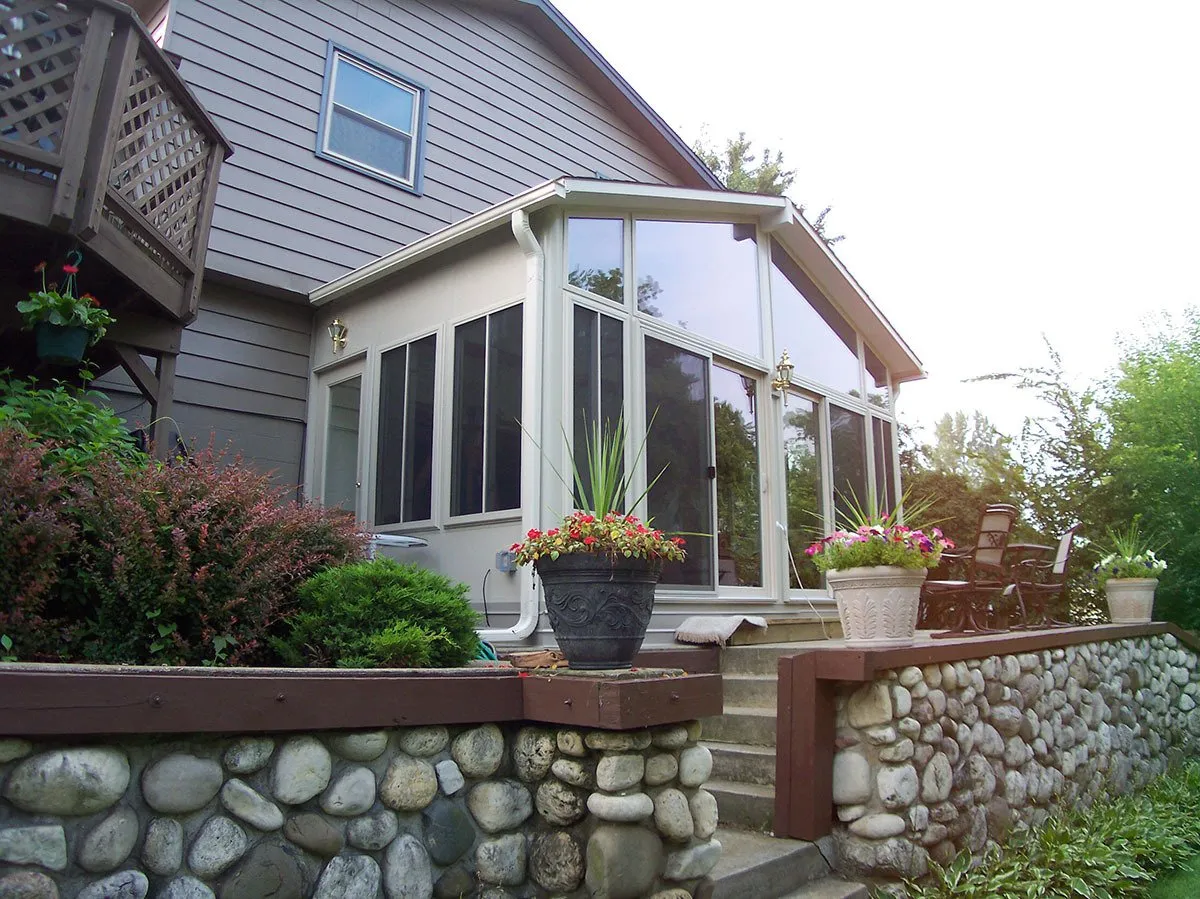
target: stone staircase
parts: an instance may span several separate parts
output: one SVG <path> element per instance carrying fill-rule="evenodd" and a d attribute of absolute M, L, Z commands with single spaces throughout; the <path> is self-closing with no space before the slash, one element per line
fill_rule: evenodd
<path fill-rule="evenodd" d="M 696 899 L 867 899 L 867 887 L 830 877 L 829 846 L 770 837 L 774 813 L 777 671 L 779 657 L 796 653 L 799 642 L 841 636 L 837 622 L 804 622 L 771 622 L 767 630 L 737 635 L 720 657 L 724 689 L 724 715 L 703 720 L 704 743 L 713 754 L 713 772 L 706 788 L 717 799 L 721 828 L 718 835 L 723 847 L 722 860 L 711 875 L 712 885 Z"/>

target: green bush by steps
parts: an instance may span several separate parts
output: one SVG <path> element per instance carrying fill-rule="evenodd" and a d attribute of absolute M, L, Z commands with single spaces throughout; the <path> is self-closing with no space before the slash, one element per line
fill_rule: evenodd
<path fill-rule="evenodd" d="M 1090 807 L 1055 816 L 1038 828 L 1013 834 L 1002 850 L 994 849 L 978 865 L 965 853 L 947 867 L 932 865 L 930 874 L 922 881 L 905 883 L 910 899 L 948 899 L 965 896 L 974 899 L 1119 899 L 1146 895 L 1157 876 L 1183 868 L 1200 852 L 1200 763 L 1195 762 L 1161 777 L 1137 794 L 1099 800 Z"/>
<path fill-rule="evenodd" d="M 307 581 L 299 590 L 299 607 L 286 623 L 287 634 L 273 640 L 271 645 L 284 661 L 293 665 L 331 665 L 339 667 L 459 667 L 475 656 L 479 644 L 475 628 L 479 619 L 466 598 L 467 587 L 414 564 L 401 564 L 384 557 L 328 569 Z"/>

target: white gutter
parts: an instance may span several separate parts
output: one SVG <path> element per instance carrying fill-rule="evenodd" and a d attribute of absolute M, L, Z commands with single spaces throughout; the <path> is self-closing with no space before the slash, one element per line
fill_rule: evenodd
<path fill-rule="evenodd" d="M 544 368 L 542 331 L 545 270 L 545 254 L 530 226 L 528 211 L 524 208 L 518 208 L 511 212 L 511 224 L 514 236 L 526 258 L 526 283 L 523 316 L 522 431 L 521 473 L 522 493 L 522 528 L 525 532 L 536 526 L 538 511 L 541 507 L 541 470 L 542 452 L 536 441 L 542 439 L 542 413 L 541 390 Z M 539 622 L 539 592 L 532 578 L 519 592 L 520 613 L 517 622 L 508 629 L 482 629 L 478 631 L 481 640 L 504 642 L 524 640 L 533 633 Z"/>

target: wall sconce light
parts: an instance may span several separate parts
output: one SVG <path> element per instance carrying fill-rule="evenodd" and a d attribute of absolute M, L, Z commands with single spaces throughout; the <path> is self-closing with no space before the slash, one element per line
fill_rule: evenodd
<path fill-rule="evenodd" d="M 771 383 L 772 388 L 776 390 L 782 391 L 785 407 L 787 404 L 787 389 L 791 384 L 794 367 L 787 350 L 785 348 L 776 366 L 775 372 L 775 376 Z"/>
<path fill-rule="evenodd" d="M 328 327 L 328 332 L 332 342 L 333 352 L 336 354 L 345 348 L 348 340 L 348 327 L 339 319 L 335 318 Z"/>

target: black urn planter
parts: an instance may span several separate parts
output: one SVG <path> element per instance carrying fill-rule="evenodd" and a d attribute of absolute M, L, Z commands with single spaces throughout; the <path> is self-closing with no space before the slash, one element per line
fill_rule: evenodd
<path fill-rule="evenodd" d="M 642 645 L 652 612 L 655 588 L 661 573 L 661 561 L 608 556 L 603 554 L 570 553 L 555 559 L 541 557 L 534 563 L 544 589 L 546 606 L 557 641 L 571 669 L 598 670 L 628 668 Z"/>

